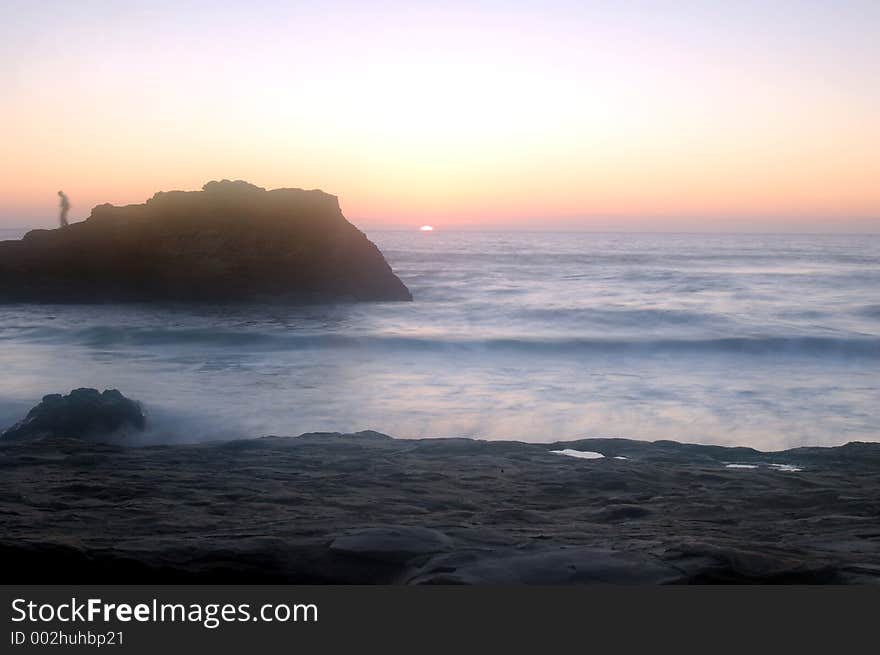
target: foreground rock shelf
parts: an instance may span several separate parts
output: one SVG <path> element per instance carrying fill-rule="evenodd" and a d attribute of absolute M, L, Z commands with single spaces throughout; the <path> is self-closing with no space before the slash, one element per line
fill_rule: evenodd
<path fill-rule="evenodd" d="M 201 192 L 159 192 L 143 204 L 118 207 L 107 204 L 95 207 L 87 220 L 54 230 L 32 230 L 21 240 L 0 241 L 0 302 L 67 302 L 71 303 L 177 301 L 284 301 L 296 303 L 351 301 L 412 300 L 410 292 L 393 272 L 376 246 L 343 216 L 336 197 L 317 190 L 287 189 L 266 190 L 244 182 L 223 181 L 207 183 Z"/>
<path fill-rule="evenodd" d="M 880 445 L 852 443 L 835 449 L 807 448 L 767 454 L 749 449 L 599 439 L 551 444 L 476 441 L 460 439 L 396 440 L 372 432 L 353 435 L 315 434 L 292 438 L 272 437 L 202 445 L 131 448 L 60 438 L 0 443 L 4 487 L 0 494 L 0 553 L 8 582 L 133 583 L 137 582 L 442 583 L 877 583 L 880 577 Z M 584 459 L 551 453 L 562 448 L 601 453 L 604 458 Z M 749 464 L 758 468 L 727 468 L 730 463 Z M 781 470 L 774 463 L 802 470 Z"/>

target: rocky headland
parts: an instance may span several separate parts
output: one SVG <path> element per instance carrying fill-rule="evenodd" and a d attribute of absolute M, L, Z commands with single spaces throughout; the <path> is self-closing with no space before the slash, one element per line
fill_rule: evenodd
<path fill-rule="evenodd" d="M 298 303 L 320 302 L 412 300 L 411 294 L 392 270 L 377 247 L 342 215 L 337 198 L 321 191 L 284 188 L 269 191 L 241 181 L 208 182 L 201 191 L 159 192 L 143 204 L 118 207 L 107 204 L 95 207 L 87 220 L 54 230 L 31 230 L 20 240 L 0 241 L 0 302 L 71 302 L 75 303 L 148 301 L 284 301 Z"/>

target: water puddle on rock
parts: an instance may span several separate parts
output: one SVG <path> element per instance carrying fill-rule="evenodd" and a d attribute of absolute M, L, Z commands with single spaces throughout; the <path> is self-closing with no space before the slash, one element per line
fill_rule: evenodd
<path fill-rule="evenodd" d="M 551 453 L 584 459 L 599 459 L 604 458 L 604 455 L 600 453 L 591 451 L 580 451 L 573 449 L 565 449 L 561 450 L 556 450 L 550 451 Z"/>

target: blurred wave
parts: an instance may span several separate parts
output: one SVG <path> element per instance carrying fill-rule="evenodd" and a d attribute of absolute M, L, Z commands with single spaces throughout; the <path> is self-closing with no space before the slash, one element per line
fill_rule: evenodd
<path fill-rule="evenodd" d="M 101 326 L 76 330 L 33 327 L 20 330 L 12 337 L 0 332 L 0 339 L 10 338 L 73 344 L 99 348 L 130 346 L 195 345 L 213 348 L 246 348 L 250 350 L 283 351 L 302 349 L 363 349 L 374 351 L 442 352 L 452 350 L 518 351 L 523 353 L 576 355 L 581 353 L 630 351 L 641 352 L 674 352 L 702 354 L 801 354 L 819 357 L 850 356 L 880 358 L 880 337 L 852 337 L 848 338 L 813 336 L 771 337 L 736 337 L 685 339 L 546 338 L 506 338 L 480 339 L 369 335 L 359 336 L 340 334 L 288 334 L 206 329 L 148 329 Z"/>

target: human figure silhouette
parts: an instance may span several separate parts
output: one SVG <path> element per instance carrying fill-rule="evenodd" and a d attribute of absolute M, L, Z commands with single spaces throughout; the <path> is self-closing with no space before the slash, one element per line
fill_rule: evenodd
<path fill-rule="evenodd" d="M 68 198 L 66 194 L 62 191 L 58 191 L 58 195 L 60 198 L 60 221 L 61 227 L 66 227 L 68 224 L 67 215 L 70 207 L 70 203 Z"/>

